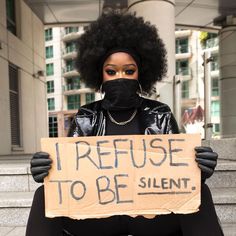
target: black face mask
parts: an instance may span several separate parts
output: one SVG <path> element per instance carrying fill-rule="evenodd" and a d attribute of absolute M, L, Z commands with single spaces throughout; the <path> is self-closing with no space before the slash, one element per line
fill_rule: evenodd
<path fill-rule="evenodd" d="M 132 79 L 119 78 L 119 79 L 110 80 L 103 83 L 102 88 L 102 92 L 105 92 L 105 96 L 103 100 L 102 101 L 102 107 L 107 110 L 115 110 L 113 111 L 122 110 L 126 110 L 139 107 L 141 104 L 141 99 L 137 92 L 139 88 L 138 80 Z"/>

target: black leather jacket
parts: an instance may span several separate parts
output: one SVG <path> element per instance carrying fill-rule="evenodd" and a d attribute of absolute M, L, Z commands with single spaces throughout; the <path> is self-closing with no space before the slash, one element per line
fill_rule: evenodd
<path fill-rule="evenodd" d="M 200 212 L 193 214 L 179 214 L 179 226 L 182 232 L 176 233 L 175 235 L 183 236 L 188 235 L 206 235 L 223 236 L 222 230 L 220 228 L 214 208 L 210 192 L 206 184 L 201 185 L 202 191 L 202 201 L 204 201 L 200 208 Z M 139 117 L 142 134 L 164 134 L 179 133 L 178 125 L 170 109 L 167 105 L 160 102 L 142 98 L 142 104 L 139 110 Z M 101 106 L 101 100 L 93 103 L 81 107 L 75 116 L 68 136 L 87 136 L 106 135 L 106 117 L 103 109 Z M 74 236 L 71 234 L 64 234 L 68 236 Z M 169 226 L 164 223 L 164 227 L 169 227 Z M 213 229 L 215 233 L 211 233 Z"/>
<path fill-rule="evenodd" d="M 164 134 L 179 133 L 178 126 L 174 117 L 170 109 L 166 104 L 156 101 L 144 98 L 142 98 L 142 102 L 141 106 L 138 111 L 140 123 L 141 130 L 141 134 Z M 78 112 L 75 116 L 70 129 L 68 136 L 75 136 L 73 137 L 82 136 L 101 136 L 105 135 L 106 131 L 106 116 L 104 115 L 104 111 L 101 105 L 101 100 L 81 107 Z"/>

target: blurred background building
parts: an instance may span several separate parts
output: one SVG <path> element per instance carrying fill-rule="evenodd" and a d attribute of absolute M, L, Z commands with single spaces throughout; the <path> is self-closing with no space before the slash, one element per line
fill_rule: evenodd
<path fill-rule="evenodd" d="M 201 132 L 203 138 L 204 136 L 204 131 L 203 127 L 204 123 L 204 77 L 203 56 L 206 51 L 210 52 L 211 56 L 210 76 L 211 78 L 211 114 L 212 132 L 214 137 L 220 134 L 220 111 L 219 88 L 219 63 L 218 54 L 219 48 L 218 44 L 219 40 L 217 33 L 212 33 L 204 31 L 185 30 L 181 29 L 175 31 L 176 44 L 176 75 L 179 77 L 181 85 L 181 115 L 180 126 L 182 132 L 191 133 L 197 133 Z"/>
<path fill-rule="evenodd" d="M 68 130 L 74 115 L 82 105 L 93 102 L 95 99 L 95 93 L 90 89 L 85 87 L 84 83 L 81 83 L 80 76 L 75 67 L 75 59 L 77 55 L 76 41 L 84 31 L 84 26 L 78 26 L 59 27 L 45 28 L 45 44 L 46 66 L 47 94 L 48 115 L 49 137 L 63 137 L 67 136 Z"/>

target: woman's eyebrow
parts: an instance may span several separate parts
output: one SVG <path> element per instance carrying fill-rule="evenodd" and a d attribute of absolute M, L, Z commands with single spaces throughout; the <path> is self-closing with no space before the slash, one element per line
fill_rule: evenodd
<path fill-rule="evenodd" d="M 132 66 L 137 67 L 135 64 L 131 63 L 129 64 L 125 64 L 121 66 L 125 67 Z M 111 66 L 114 67 L 119 66 L 115 64 L 107 64 L 103 67 Z"/>
<path fill-rule="evenodd" d="M 126 64 L 122 66 L 131 66 L 138 67 L 134 64 L 132 63 L 130 64 Z"/>
<path fill-rule="evenodd" d="M 104 67 L 110 66 L 115 67 L 118 65 L 112 64 L 106 64 Z"/>

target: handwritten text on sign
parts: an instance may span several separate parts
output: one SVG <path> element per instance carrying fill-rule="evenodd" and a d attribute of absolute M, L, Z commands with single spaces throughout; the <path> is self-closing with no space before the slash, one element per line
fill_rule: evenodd
<path fill-rule="evenodd" d="M 192 134 L 175 134 L 171 135 L 152 135 L 84 137 L 72 138 L 46 138 L 42 139 L 42 150 L 48 152 L 53 160 L 53 165 L 49 175 L 45 180 L 45 190 L 46 216 L 50 217 L 61 216 L 67 216 L 78 219 L 104 217 L 122 214 L 133 215 L 167 214 L 171 212 L 180 213 L 189 213 L 196 212 L 200 204 L 200 171 L 195 161 L 195 156 L 194 147 L 200 145 L 200 135 Z"/>

